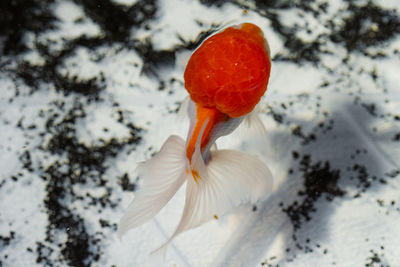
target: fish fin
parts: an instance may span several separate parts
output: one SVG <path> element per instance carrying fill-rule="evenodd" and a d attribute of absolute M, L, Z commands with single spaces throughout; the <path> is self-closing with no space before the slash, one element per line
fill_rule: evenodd
<path fill-rule="evenodd" d="M 215 143 L 211 146 L 211 150 L 214 151 L 218 150 L 218 147 L 216 143 Z"/>
<path fill-rule="evenodd" d="M 270 142 L 270 138 L 262 121 L 259 112 L 260 108 L 258 104 L 253 111 L 245 116 L 244 121 L 238 132 L 239 136 L 241 136 L 242 143 L 240 145 L 241 149 L 250 153 L 258 155 L 263 158 L 271 153 L 273 153 L 274 147 Z"/>
<path fill-rule="evenodd" d="M 190 98 L 189 96 L 186 96 L 182 101 L 177 113 L 177 118 L 179 121 L 183 121 L 187 114 L 188 106 L 189 106 Z"/>
<path fill-rule="evenodd" d="M 160 249 L 167 245 L 175 237 L 182 232 L 198 226 L 212 219 L 216 219 L 226 214 L 239 205 L 247 203 L 253 203 L 264 199 L 271 193 L 273 179 L 269 168 L 256 156 L 243 152 L 231 150 L 220 150 L 216 151 L 212 151 L 210 160 L 205 167 L 206 171 L 205 176 L 200 175 L 200 179 L 188 179 L 186 190 L 186 199 L 183 213 L 177 229 L 171 237 Z"/>
<path fill-rule="evenodd" d="M 167 249 L 168 248 L 167 243 L 159 248 L 151 252 L 149 256 L 149 260 L 150 266 L 158 267 L 159 266 L 164 266 L 166 257 Z"/>
<path fill-rule="evenodd" d="M 138 174 L 143 178 L 143 183 L 140 189 L 126 211 L 119 224 L 118 233 L 120 237 L 129 230 L 142 224 L 157 214 L 167 203 L 178 190 L 184 182 L 187 175 L 185 171 L 186 165 L 184 153 L 184 140 L 178 136 L 172 135 L 165 142 L 158 153 L 152 158 L 145 162 L 140 164 L 137 169 Z"/>
<path fill-rule="evenodd" d="M 268 137 L 266 129 L 259 115 L 259 113 L 261 109 L 259 105 L 259 103 L 253 110 L 253 111 L 246 115 L 245 120 L 245 124 L 248 128 L 256 134 L 263 139 L 267 139 Z"/>

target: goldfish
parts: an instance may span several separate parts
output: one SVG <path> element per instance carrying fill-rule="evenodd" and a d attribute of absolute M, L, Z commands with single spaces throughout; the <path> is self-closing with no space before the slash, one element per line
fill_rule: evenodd
<path fill-rule="evenodd" d="M 271 191 L 273 178 L 270 169 L 256 156 L 240 151 L 225 149 L 217 150 L 215 143 L 217 139 L 230 134 L 244 121 L 259 127 L 264 127 L 256 112 L 255 107 L 267 89 L 271 66 L 269 45 L 260 28 L 250 23 L 243 24 L 229 27 L 209 37 L 197 48 L 188 61 L 184 74 L 184 85 L 190 96 L 187 105 L 187 113 L 190 119 L 190 125 L 186 141 L 175 135 L 169 136 L 158 152 L 153 158 L 138 164 L 137 172 L 143 183 L 120 222 L 118 231 L 121 236 L 131 229 L 141 225 L 155 216 L 175 194 L 186 181 L 186 197 L 182 215 L 175 231 L 165 244 L 181 233 L 227 214 L 239 205 L 246 203 L 254 203 L 267 197 Z"/>

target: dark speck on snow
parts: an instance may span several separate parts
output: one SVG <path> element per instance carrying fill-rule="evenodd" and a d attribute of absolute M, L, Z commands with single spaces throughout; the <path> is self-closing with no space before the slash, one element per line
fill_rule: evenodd
<path fill-rule="evenodd" d="M 330 201 L 338 196 L 342 196 L 346 193 L 338 187 L 338 183 L 340 176 L 340 171 L 331 169 L 329 162 L 318 162 L 313 164 L 309 155 L 303 155 L 299 163 L 299 170 L 304 180 L 303 188 L 298 193 L 302 200 L 300 201 L 295 201 L 291 204 L 281 208 L 287 214 L 291 221 L 295 231 L 301 228 L 302 223 L 311 219 L 311 213 L 316 211 L 314 204 L 321 196 L 325 196 L 326 199 Z M 297 152 L 293 152 L 293 157 L 296 159 L 300 158 Z"/>
<path fill-rule="evenodd" d="M 53 102 L 53 107 L 40 113 L 40 118 L 46 118 L 45 131 L 39 134 L 43 141 L 40 148 L 44 153 L 53 158 L 52 162 L 36 170 L 33 166 L 31 153 L 27 150 L 18 156 L 23 168 L 30 172 L 39 172 L 40 176 L 46 183 L 46 194 L 44 205 L 48 218 L 45 240 L 36 242 L 36 248 L 27 251 L 36 251 L 36 262 L 43 266 L 92 266 L 102 255 L 102 234 L 90 232 L 87 227 L 87 220 L 71 205 L 79 203 L 87 209 L 94 206 L 100 210 L 106 207 L 114 207 L 118 204 L 115 197 L 112 197 L 113 190 L 104 174 L 107 169 L 106 160 L 117 156 L 124 147 L 134 147 L 140 140 L 140 130 L 131 123 L 121 121 L 129 130 L 130 134 L 129 138 L 103 140 L 97 145 L 87 145 L 78 140 L 76 130 L 77 121 L 86 116 L 85 109 L 88 103 L 101 100 L 99 96 L 105 85 L 105 79 L 102 73 L 97 76 L 85 80 L 60 74 L 56 69 L 80 47 L 95 48 L 111 42 L 129 42 L 131 28 L 153 18 L 156 8 L 154 2 L 142 1 L 127 9 L 105 0 L 99 7 L 96 1 L 76 1 L 83 6 L 87 16 L 93 19 L 105 33 L 105 37 L 93 37 L 81 36 L 71 40 L 65 40 L 61 51 L 50 50 L 51 43 L 35 41 L 36 49 L 45 60 L 44 65 L 33 65 L 27 61 L 21 60 L 19 56 L 30 49 L 24 44 L 23 37 L 28 31 L 38 35 L 44 32 L 56 29 L 57 18 L 53 15 L 51 7 L 52 1 L 29 1 L 3 1 L 0 5 L 0 36 L 2 41 L 1 54 L 10 56 L 6 62 L 2 57 L 0 68 L 20 79 L 30 88 L 30 94 L 34 94 L 44 84 L 51 84 L 66 97 L 71 95 L 74 100 L 73 106 L 68 111 L 63 101 Z M 0 236 L 0 248 L 8 246 L 14 237 L 14 231 L 8 236 Z M 132 191 L 134 186 L 126 175 L 121 178 L 123 189 Z M 90 185 L 90 188 L 104 188 L 104 194 L 95 196 L 83 185 Z M 36 129 L 35 125 L 24 130 L 21 119 L 19 124 L 22 131 Z M 144 55 L 155 52 L 151 50 L 141 51 L 138 43 L 137 47 Z M 100 220 L 101 228 L 108 225 L 105 220 Z M 62 233 L 67 239 L 61 240 L 57 237 Z M 15 97 L 20 96 L 17 83 Z M 55 250 L 54 245 L 60 249 L 61 255 Z M 80 190 L 75 189 L 77 184 L 82 186 Z M 18 65 L 8 64 L 14 60 Z M 114 16 L 118 15 L 118 24 Z"/>

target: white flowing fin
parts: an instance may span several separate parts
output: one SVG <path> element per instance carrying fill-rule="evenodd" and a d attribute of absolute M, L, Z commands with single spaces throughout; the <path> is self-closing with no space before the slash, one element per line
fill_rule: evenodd
<path fill-rule="evenodd" d="M 249 113 L 239 118 L 243 118 L 243 123 L 241 123 L 233 133 L 223 138 L 233 143 L 237 142 L 237 140 L 241 140 L 241 143 L 246 143 L 245 146 L 246 147 L 250 145 L 252 148 L 251 152 L 253 153 L 258 150 L 259 146 L 269 146 L 268 140 L 269 140 L 266 129 L 259 115 L 261 109 L 258 103 L 253 110 Z"/>
<path fill-rule="evenodd" d="M 215 151 L 218 150 L 217 144 L 216 143 L 212 143 L 214 144 L 211 146 L 211 151 Z"/>
<path fill-rule="evenodd" d="M 129 206 L 125 214 L 122 218 L 119 224 L 118 231 L 120 237 L 129 230 L 142 224 L 157 214 L 166 204 L 178 190 L 184 182 L 187 177 L 185 170 L 186 167 L 184 149 L 184 140 L 177 136 L 173 135 L 166 140 L 161 149 L 154 157 L 138 166 L 137 171 L 143 180 L 142 186 Z"/>
<path fill-rule="evenodd" d="M 190 100 L 190 97 L 188 96 L 186 96 L 182 101 L 177 113 L 177 118 L 179 121 L 183 121 L 186 116 L 187 116 L 188 108 Z"/>
<path fill-rule="evenodd" d="M 257 155 L 264 159 L 266 155 L 271 156 L 273 148 L 273 144 L 270 143 L 270 138 L 267 133 L 266 129 L 263 122 L 260 117 L 259 113 L 260 109 L 259 105 L 257 105 L 252 112 L 244 116 L 243 117 L 243 123 L 239 125 L 238 129 L 234 132 L 228 136 L 224 137 L 224 142 L 227 144 L 234 145 L 242 151 Z"/>
<path fill-rule="evenodd" d="M 264 140 L 268 138 L 266 129 L 262 121 L 259 116 L 260 111 L 261 109 L 259 105 L 260 104 L 257 104 L 253 111 L 246 115 L 245 118 L 245 126 L 246 126 L 260 138 L 264 139 Z"/>
<path fill-rule="evenodd" d="M 219 150 L 217 151 L 212 151 L 210 160 L 206 166 L 205 176 L 201 175 L 198 180 L 188 179 L 186 190 L 186 199 L 183 214 L 179 224 L 176 230 L 172 236 L 160 250 L 164 249 L 173 238 L 182 232 L 198 226 L 212 219 L 216 219 L 226 214 L 239 205 L 263 200 L 269 195 L 272 189 L 273 178 L 269 169 L 258 157 L 242 152 L 231 150 Z M 199 151 L 194 152 L 199 154 Z"/>

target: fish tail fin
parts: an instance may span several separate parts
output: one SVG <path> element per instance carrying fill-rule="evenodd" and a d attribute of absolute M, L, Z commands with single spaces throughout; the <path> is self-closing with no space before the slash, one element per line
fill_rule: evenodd
<path fill-rule="evenodd" d="M 143 178 L 143 184 L 121 219 L 118 228 L 118 235 L 121 237 L 129 230 L 143 224 L 157 214 L 168 202 L 183 184 L 186 178 L 185 146 L 184 140 L 178 136 L 172 135 L 167 139 L 158 153 L 154 157 L 143 163 L 140 163 L 137 169 L 139 176 Z"/>
<path fill-rule="evenodd" d="M 164 245 L 153 251 L 150 254 L 149 260 L 150 266 L 161 266 L 165 265 L 166 254 L 168 246 L 168 243 L 165 243 Z"/>
<path fill-rule="evenodd" d="M 273 179 L 269 168 L 256 156 L 243 152 L 231 150 L 223 150 L 211 151 L 211 156 L 209 161 L 206 166 L 199 156 L 199 151 L 197 147 L 193 160 L 201 159 L 197 162 L 193 162 L 195 168 L 198 169 L 199 176 L 195 179 L 189 178 L 186 189 L 186 198 L 184 210 L 179 224 L 175 232 L 167 242 L 160 248 L 161 250 L 176 236 L 182 232 L 198 226 L 210 220 L 218 218 L 226 214 L 239 205 L 247 203 L 253 203 L 264 199 L 271 193 Z"/>

